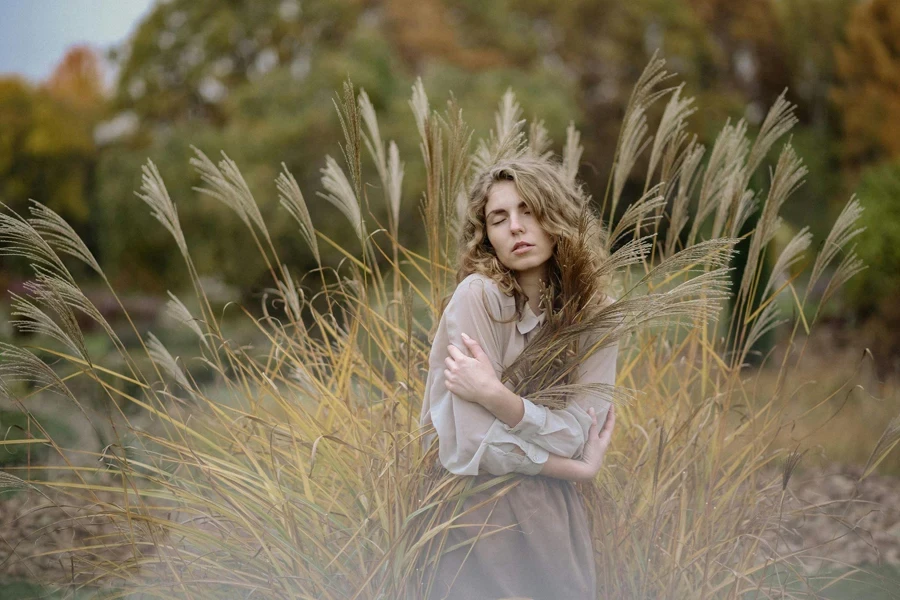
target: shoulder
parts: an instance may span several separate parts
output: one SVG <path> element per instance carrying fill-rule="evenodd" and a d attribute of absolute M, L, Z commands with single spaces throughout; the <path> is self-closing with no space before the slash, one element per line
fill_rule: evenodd
<path fill-rule="evenodd" d="M 485 275 L 478 273 L 473 273 L 466 276 L 456 287 L 451 298 L 451 304 L 471 309 L 481 306 L 489 310 L 491 314 L 499 318 L 503 308 L 515 299 L 502 293 L 496 281 Z"/>

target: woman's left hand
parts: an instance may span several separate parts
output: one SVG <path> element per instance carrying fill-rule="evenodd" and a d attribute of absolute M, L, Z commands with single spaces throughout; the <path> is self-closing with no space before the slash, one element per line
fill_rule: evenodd
<path fill-rule="evenodd" d="M 453 344 L 448 345 L 449 356 L 444 360 L 447 366 L 444 370 L 445 385 L 450 392 L 467 401 L 478 403 L 483 405 L 497 385 L 501 385 L 490 359 L 477 341 L 463 333 L 463 341 L 472 356 L 468 356 Z"/>

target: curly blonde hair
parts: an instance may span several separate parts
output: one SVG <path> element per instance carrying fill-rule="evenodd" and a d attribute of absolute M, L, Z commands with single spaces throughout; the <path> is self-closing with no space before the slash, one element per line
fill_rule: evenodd
<path fill-rule="evenodd" d="M 570 299 L 562 296 L 573 286 L 563 284 L 568 280 L 584 280 L 583 276 L 597 272 L 598 268 L 609 256 L 607 240 L 599 218 L 581 184 L 568 177 L 561 165 L 554 160 L 525 156 L 499 161 L 475 176 L 471 187 L 458 243 L 459 265 L 456 276 L 457 285 L 471 273 L 479 273 L 497 281 L 500 291 L 516 298 L 516 318 L 521 319 L 526 297 L 512 271 L 500 262 L 487 236 L 485 210 L 491 188 L 497 182 L 512 181 L 521 199 L 532 212 L 538 222 L 556 243 L 548 265 L 548 282 L 551 312 L 557 312 Z M 607 282 L 593 281 L 591 287 L 603 290 Z"/>

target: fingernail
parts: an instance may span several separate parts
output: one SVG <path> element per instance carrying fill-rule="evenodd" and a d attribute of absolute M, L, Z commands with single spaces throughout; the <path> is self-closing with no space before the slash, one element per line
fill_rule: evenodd
<path fill-rule="evenodd" d="M 462 333 L 462 337 L 468 339 L 470 339 L 468 335 L 466 333 Z"/>

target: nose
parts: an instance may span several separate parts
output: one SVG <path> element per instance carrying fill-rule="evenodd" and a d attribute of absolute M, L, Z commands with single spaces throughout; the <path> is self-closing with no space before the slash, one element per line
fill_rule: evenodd
<path fill-rule="evenodd" d="M 524 228 L 521 220 L 516 214 L 512 214 L 509 219 L 510 227 L 511 232 L 524 231 Z"/>

